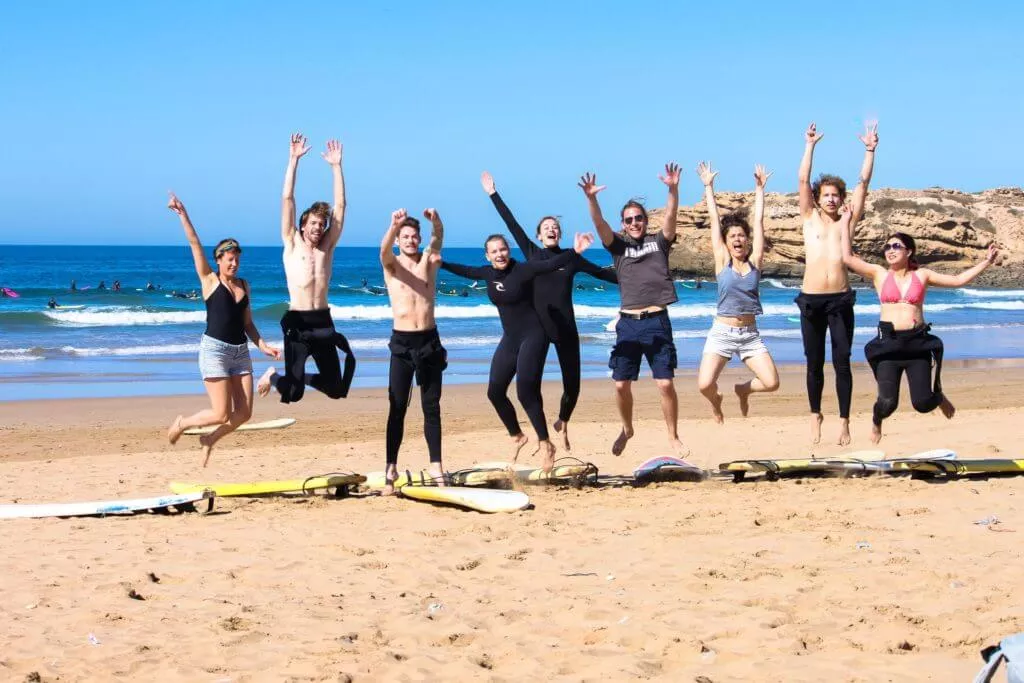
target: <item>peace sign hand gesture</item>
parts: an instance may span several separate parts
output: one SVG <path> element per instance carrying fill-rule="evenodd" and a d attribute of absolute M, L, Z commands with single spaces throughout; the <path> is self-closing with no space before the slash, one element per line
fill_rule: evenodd
<path fill-rule="evenodd" d="M 815 145 L 824 135 L 816 132 L 816 125 L 813 121 L 805 132 L 805 143 Z"/>
<path fill-rule="evenodd" d="M 877 133 L 877 122 L 872 122 L 865 125 L 865 134 L 858 136 L 858 139 L 865 145 L 866 151 L 873 152 L 876 148 L 879 141 L 879 137 Z"/>
<path fill-rule="evenodd" d="M 768 179 L 772 174 L 762 165 L 759 164 L 755 166 L 754 175 L 756 188 L 764 190 Z"/>

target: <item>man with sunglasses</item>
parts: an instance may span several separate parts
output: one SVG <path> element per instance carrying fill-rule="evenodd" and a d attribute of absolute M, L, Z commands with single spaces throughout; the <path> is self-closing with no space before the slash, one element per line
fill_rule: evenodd
<path fill-rule="evenodd" d="M 622 423 L 622 430 L 612 446 L 612 453 L 620 456 L 633 433 L 633 400 L 631 384 L 639 378 L 641 359 L 646 358 L 659 389 L 661 405 L 672 450 L 681 457 L 688 453 L 678 437 L 678 402 L 673 380 L 677 359 L 667 307 L 678 300 L 669 272 L 668 257 L 675 238 L 678 203 L 679 165 L 667 163 L 664 175 L 659 177 L 669 190 L 662 229 L 650 235 L 647 231 L 648 219 L 645 207 L 633 199 L 626 203 L 620 213 L 622 233 L 615 233 L 602 215 L 597 196 L 606 187 L 597 185 L 596 176 L 590 173 L 584 174 L 579 185 L 588 199 L 590 216 L 605 248 L 612 254 L 620 288 L 621 303 L 620 318 L 616 325 L 616 341 L 609 362 L 616 388 L 617 405 Z"/>
<path fill-rule="evenodd" d="M 800 213 L 803 219 L 803 232 L 805 252 L 805 270 L 800 294 L 794 299 L 801 311 L 801 331 L 807 365 L 806 382 L 811 415 L 812 440 L 816 445 L 820 441 L 822 421 L 821 400 L 824 384 L 825 340 L 827 332 L 831 341 L 831 351 L 841 423 L 837 444 L 850 444 L 849 418 L 852 393 L 852 375 L 850 359 L 853 338 L 855 293 L 850 288 L 848 274 L 843 262 L 841 240 L 842 226 L 841 211 L 846 199 L 846 186 L 842 178 L 824 173 L 811 185 L 813 150 L 823 136 L 812 122 L 805 133 L 805 148 L 798 175 Z M 870 124 L 859 138 L 865 146 L 865 154 L 858 183 L 853 194 L 849 227 L 851 234 L 863 213 L 878 141 L 877 124 Z"/>
<path fill-rule="evenodd" d="M 283 403 L 297 402 L 302 398 L 307 385 L 334 399 L 346 397 L 355 369 L 355 359 L 346 338 L 337 332 L 332 321 L 327 299 L 332 271 L 334 251 L 342 232 L 346 205 L 342 161 L 342 145 L 336 140 L 328 141 L 326 151 L 320 156 L 332 167 L 334 206 L 318 201 L 304 211 L 296 227 L 294 189 L 299 159 L 309 151 L 305 137 L 298 133 L 291 136 L 289 162 L 286 170 L 282 199 L 281 234 L 284 247 L 283 260 L 289 294 L 289 309 L 282 318 L 281 325 L 284 336 L 285 364 L 283 374 L 279 375 L 274 367 L 268 368 L 256 387 L 261 397 L 267 395 L 272 387 L 277 389 Z M 320 373 L 306 375 L 305 362 L 311 355 Z M 338 355 L 339 348 L 346 355 L 343 374 Z"/>

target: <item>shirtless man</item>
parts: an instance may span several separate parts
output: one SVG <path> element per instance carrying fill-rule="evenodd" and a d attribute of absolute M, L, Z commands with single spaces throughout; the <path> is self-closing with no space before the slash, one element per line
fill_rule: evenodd
<path fill-rule="evenodd" d="M 296 230 L 294 190 L 298 161 L 310 150 L 302 134 L 293 134 L 290 143 L 290 157 L 285 176 L 282 200 L 281 234 L 284 246 L 283 259 L 289 295 L 289 309 L 282 318 L 281 325 L 284 336 L 285 366 L 283 373 L 279 375 L 274 367 L 269 368 L 260 379 L 257 388 L 261 397 L 267 395 L 272 387 L 277 389 L 284 404 L 302 399 L 306 384 L 334 399 L 346 397 L 355 368 L 355 359 L 345 337 L 335 330 L 327 301 L 334 251 L 342 232 L 346 205 L 342 167 L 342 146 L 337 140 L 330 140 L 322 157 L 330 165 L 333 177 L 334 208 L 323 202 L 316 202 L 302 214 Z M 312 355 L 320 374 L 305 374 L 305 362 Z M 341 369 L 336 347 L 346 354 L 344 375 Z"/>
<path fill-rule="evenodd" d="M 680 171 L 676 164 L 666 164 L 665 175 L 659 177 L 669 190 L 664 223 L 660 231 L 648 234 L 646 209 L 634 199 L 627 202 L 620 212 L 622 232 L 614 232 L 602 214 L 596 195 L 606 187 L 597 185 L 596 177 L 589 173 L 583 176 L 579 185 L 587 197 L 590 215 L 605 248 L 612 254 L 620 288 L 621 302 L 620 318 L 616 325 L 616 341 L 609 363 L 616 386 L 617 405 L 622 423 L 622 429 L 611 449 L 614 455 L 621 455 L 633 433 L 633 400 L 631 384 L 639 378 L 641 359 L 646 357 L 659 390 L 661 406 L 668 433 L 669 446 L 678 458 L 689 454 L 678 438 L 678 402 L 673 380 L 677 359 L 667 307 L 678 300 L 668 266 L 668 258 L 676 233 Z"/>
<path fill-rule="evenodd" d="M 850 443 L 849 419 L 852 390 L 852 377 L 850 358 L 854 329 L 854 313 L 855 293 L 850 288 L 847 271 L 842 258 L 840 216 L 846 197 L 846 183 L 837 176 L 823 174 L 811 185 L 813 150 L 822 137 L 812 122 L 805 133 L 805 148 L 798 175 L 800 212 L 802 217 L 805 254 L 805 270 L 800 294 L 794 299 L 801 311 L 801 331 L 807 364 L 806 379 L 811 415 L 812 443 L 820 443 L 822 421 L 821 398 L 824 384 L 825 336 L 829 333 L 841 422 L 837 443 L 844 446 Z M 878 139 L 876 124 L 870 124 L 859 138 L 865 146 L 865 155 L 858 183 L 852 195 L 850 233 L 863 215 Z"/>
<path fill-rule="evenodd" d="M 423 212 L 432 225 L 431 241 L 424 251 L 420 252 L 421 236 L 419 221 L 400 209 L 392 213 L 391 223 L 381 243 L 380 259 L 394 319 L 389 348 L 391 352 L 389 376 L 389 411 L 386 429 L 386 465 L 384 495 L 393 495 L 397 469 L 398 454 L 404 434 L 404 423 L 414 376 L 419 384 L 424 421 L 424 435 L 427 442 L 430 462 L 429 473 L 439 481 L 443 476 L 441 449 L 442 439 L 440 401 L 442 390 L 442 374 L 447 365 L 447 353 L 440 341 L 434 317 L 436 275 L 441 263 L 440 251 L 443 239 L 443 225 L 436 210 L 431 208 Z M 396 256 L 392 250 L 396 244 L 400 253 Z"/>

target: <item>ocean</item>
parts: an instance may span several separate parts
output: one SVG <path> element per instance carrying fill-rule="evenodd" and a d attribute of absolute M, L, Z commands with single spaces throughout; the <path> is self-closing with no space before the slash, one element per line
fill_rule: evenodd
<path fill-rule="evenodd" d="M 172 293 L 200 289 L 187 246 L 6 246 L 0 249 L 0 285 L 20 295 L 0 298 L 0 400 L 189 394 L 204 393 L 197 366 L 198 344 L 206 322 L 203 302 L 175 297 Z M 1024 357 L 1024 290 L 966 288 L 954 290 L 931 289 L 928 294 L 925 315 L 946 344 L 946 359 Z M 355 387 L 386 387 L 391 316 L 387 297 L 374 290 L 383 283 L 376 247 L 338 247 L 329 301 L 337 328 L 348 337 L 358 358 Z M 491 353 L 501 335 L 497 313 L 482 290 L 469 289 L 470 282 L 441 271 L 438 288 L 455 295 L 438 295 L 436 313 L 439 331 L 450 356 L 446 383 L 486 383 Z M 576 278 L 575 307 L 582 340 L 583 377 L 608 377 L 607 359 L 615 334 L 606 327 L 618 312 L 618 289 L 582 274 Z M 242 258 L 240 274 L 251 283 L 253 319 L 267 340 L 280 346 L 279 319 L 288 306 L 280 247 L 247 247 Z M 765 313 L 758 323 L 777 363 L 803 363 L 795 285 L 767 278 L 760 289 Z M 698 290 L 692 281 L 678 281 L 679 302 L 670 308 L 681 368 L 696 368 L 715 308 L 716 292 L 713 281 Z M 873 290 L 859 289 L 854 361 L 864 361 L 863 346 L 874 333 L 879 307 Z M 445 248 L 445 259 L 459 263 L 484 264 L 483 250 L 475 248 Z M 601 265 L 611 264 L 609 253 L 596 245 L 586 256 Z M 257 376 L 273 361 L 252 349 Z M 545 369 L 548 380 L 560 377 L 553 351 Z M 64 308 L 47 309 L 51 296 Z M 115 279 L 121 283 L 121 292 L 110 291 Z M 76 280 L 79 292 L 69 291 L 70 280 Z M 146 292 L 149 281 L 161 289 Z M 104 280 L 108 290 L 97 289 Z"/>

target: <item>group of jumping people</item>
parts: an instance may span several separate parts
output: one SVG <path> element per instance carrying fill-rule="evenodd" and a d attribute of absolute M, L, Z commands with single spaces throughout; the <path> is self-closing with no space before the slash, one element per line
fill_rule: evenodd
<path fill-rule="evenodd" d="M 551 439 L 541 393 L 543 367 L 551 345 L 555 346 L 563 388 L 555 429 L 563 448 L 570 451 L 569 424 L 580 394 L 580 340 L 573 309 L 574 276 L 581 271 L 620 288 L 621 304 L 609 362 L 622 427 L 610 450 L 620 456 L 634 434 L 632 383 L 638 380 L 644 358 L 658 388 L 670 453 L 683 458 L 689 453 L 678 436 L 678 403 L 674 380 L 677 357 L 668 307 L 678 300 L 668 256 L 676 237 L 680 167 L 670 162 L 659 177 L 668 190 L 663 225 L 649 233 L 647 209 L 634 199 L 620 209 L 620 230 L 614 230 L 603 215 L 597 196 L 605 187 L 589 172 L 579 182 L 600 242 L 613 258 L 613 269 L 602 268 L 581 256 L 594 242 L 592 235 L 576 233 L 571 250 L 561 247 L 562 227 L 556 216 L 543 216 L 532 240 L 497 191 L 493 177 L 484 171 L 480 182 L 525 258 L 516 261 L 504 234 L 491 234 L 483 242 L 487 266 L 458 264 L 442 260 L 444 226 L 436 208 L 422 212 L 431 225 L 430 243 L 422 249 L 421 222 L 403 209 L 394 211 L 381 243 L 380 260 L 393 315 L 386 429 L 386 492 L 392 492 L 414 378 L 419 385 L 431 474 L 443 478 L 440 398 L 447 354 L 437 329 L 434 312 L 438 269 L 484 284 L 498 312 L 503 332 L 491 362 L 486 395 L 508 433 L 513 462 L 528 441 L 507 391 L 515 378 L 517 398 L 535 433 L 544 469 L 552 468 L 557 450 Z M 873 281 L 882 306 L 877 335 L 864 350 L 879 387 L 873 414 L 872 442 L 880 441 L 882 422 L 896 409 L 901 375 L 907 373 L 913 406 L 921 413 L 939 408 L 950 418 L 955 410 L 941 390 L 942 344 L 924 320 L 923 303 L 927 286 L 957 287 L 969 283 L 998 257 L 993 243 L 980 263 L 954 277 L 917 266 L 914 238 L 898 231 L 885 241 L 883 267 L 866 262 L 852 251 L 852 235 L 863 214 L 878 142 L 877 127 L 871 124 L 859 138 L 866 149 L 861 172 L 849 203 L 843 179 L 825 173 L 811 183 L 813 151 L 823 136 L 810 124 L 798 178 L 806 265 L 798 304 L 806 360 L 812 442 L 820 442 L 826 335 L 830 338 L 840 418 L 838 445 L 850 443 L 851 370 L 855 293 L 850 287 L 847 269 Z M 297 133 L 292 138 L 282 197 L 281 235 L 290 307 L 281 320 L 284 347 L 282 371 L 270 366 L 255 386 L 261 397 L 276 389 L 283 403 L 300 401 L 307 385 L 334 399 L 347 396 L 356 362 L 346 338 L 334 327 L 327 301 L 335 249 L 344 228 L 345 194 L 341 143 L 331 139 L 322 155 L 332 172 L 334 203 L 316 202 L 296 219 L 294 189 L 299 160 L 310 150 L 305 137 Z M 714 198 L 715 170 L 702 161 L 696 171 L 704 186 L 718 294 L 717 314 L 709 330 L 698 373 L 698 385 L 718 423 L 724 422 L 718 378 L 729 360 L 737 355 L 754 375 L 734 387 L 742 416 L 748 415 L 750 395 L 778 389 L 779 374 L 755 322 L 762 311 L 759 290 L 765 247 L 765 188 L 771 173 L 759 165 L 754 168 L 755 195 L 752 225 L 744 211 L 721 216 Z M 206 466 L 214 444 L 251 417 L 254 389 L 247 339 L 268 356 L 280 360 L 282 353 L 264 342 L 251 317 L 248 284 L 237 276 L 241 247 L 233 238 L 220 241 L 212 251 L 218 270 L 212 270 L 184 206 L 172 193 L 168 206 L 179 216 L 189 242 L 207 310 L 207 327 L 200 344 L 199 366 L 212 406 L 187 417 L 178 415 L 167 432 L 172 445 L 188 427 L 218 425 L 200 440 Z M 319 372 L 304 371 L 311 355 Z"/>

